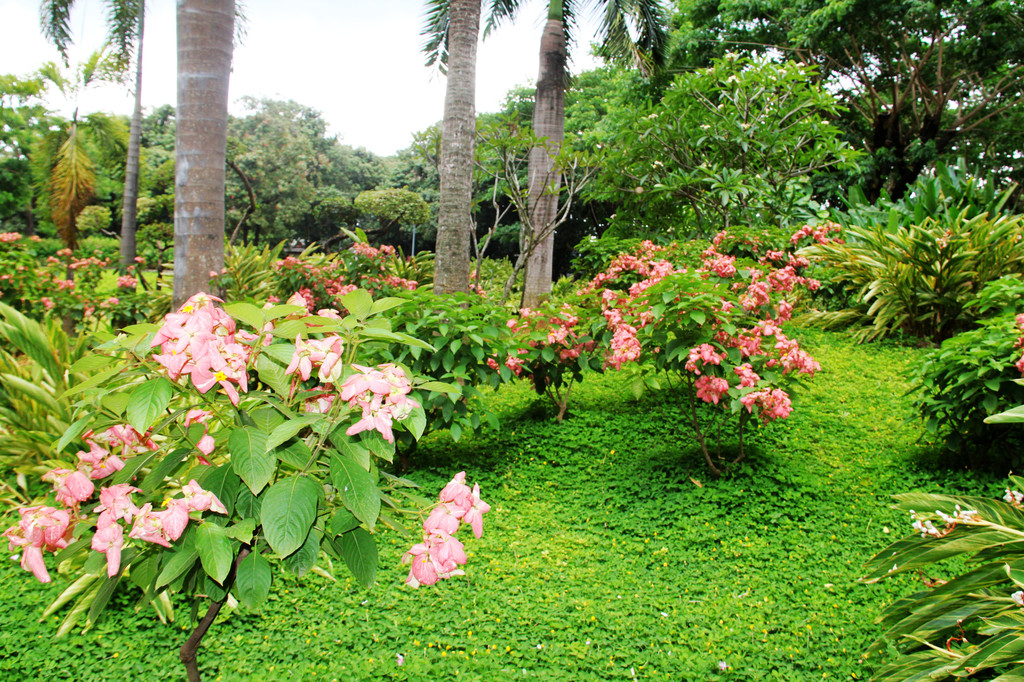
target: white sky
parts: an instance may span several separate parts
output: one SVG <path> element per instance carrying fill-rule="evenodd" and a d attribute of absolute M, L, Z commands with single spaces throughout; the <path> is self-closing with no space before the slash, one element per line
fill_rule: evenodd
<path fill-rule="evenodd" d="M 413 133 L 428 127 L 442 118 L 445 78 L 434 69 L 426 69 L 420 49 L 425 0 L 243 0 L 248 32 L 234 54 L 230 88 L 232 114 L 245 113 L 237 100 L 244 96 L 290 99 L 322 111 L 332 131 L 346 144 L 363 147 L 385 156 L 410 145 Z M 547 2 L 543 0 L 528 0 L 516 23 L 495 31 L 479 48 L 477 72 L 477 112 L 498 111 L 509 89 L 536 81 L 540 36 Z M 146 108 L 175 103 L 175 1 L 148 0 L 143 61 L 143 104 Z M 58 61 L 58 53 L 43 37 L 39 27 L 39 0 L 0 0 L 0 22 L 4 33 L 0 45 L 0 73 L 29 75 L 46 61 Z M 102 0 L 77 0 L 71 23 L 74 45 L 71 52 L 72 64 L 103 45 L 105 7 Z M 83 113 L 98 111 L 131 114 L 131 94 L 112 85 L 82 94 L 79 106 Z M 593 31 L 586 22 L 574 50 L 574 72 L 596 65 L 588 53 Z M 51 109 L 71 113 L 59 97 L 50 101 Z"/>

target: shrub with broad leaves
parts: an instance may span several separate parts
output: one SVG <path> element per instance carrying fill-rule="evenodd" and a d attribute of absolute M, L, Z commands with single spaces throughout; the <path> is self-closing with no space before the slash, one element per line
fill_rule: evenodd
<path fill-rule="evenodd" d="M 977 328 L 964 332 L 943 342 L 940 347 L 929 352 L 921 363 L 910 370 L 911 392 L 914 406 L 922 418 L 929 433 L 942 439 L 948 449 L 964 459 L 971 466 L 1018 463 L 1014 456 L 1015 449 L 1006 447 L 1009 441 L 1022 435 L 1022 428 L 1016 424 L 989 425 L 985 423 L 987 418 L 1024 402 L 1024 387 L 1017 383 L 1024 371 L 1024 315 L 1005 312 L 980 322 Z"/>
<path fill-rule="evenodd" d="M 180 652 L 190 675 L 198 675 L 196 655 L 200 641 L 226 602 L 258 606 L 271 592 L 275 564 L 300 575 L 314 568 L 322 552 L 345 563 L 362 586 L 374 584 L 377 562 L 375 535 L 381 527 L 400 527 L 404 509 L 425 503 L 409 481 L 389 474 L 377 465 L 394 457 L 396 431 L 418 437 L 427 425 L 419 381 L 396 364 L 364 365 L 365 346 L 377 341 L 429 349 L 425 342 L 388 329 L 382 314 L 402 301 L 374 299 L 358 289 L 339 298 L 349 315 L 309 316 L 304 306 L 236 304 L 220 307 L 217 299 L 199 293 L 160 325 L 134 325 L 90 356 L 91 377 L 70 387 L 76 418 L 56 444 L 43 480 L 53 487 L 47 498 L 20 508 L 20 520 L 4 533 L 24 568 L 46 583 L 55 569 L 72 581 L 44 614 L 67 610 L 58 634 L 95 623 L 120 586 L 133 584 L 164 620 L 173 618 L 169 594 L 180 593 L 207 610 Z M 438 577 L 457 574 L 465 561 L 448 525 L 427 527 L 426 550 L 409 550 L 434 566 Z M 480 515 L 487 510 L 476 489 L 466 492 L 456 486 L 440 499 L 454 518 L 479 530 Z M 421 584 L 431 582 L 422 565 L 413 571 Z"/>

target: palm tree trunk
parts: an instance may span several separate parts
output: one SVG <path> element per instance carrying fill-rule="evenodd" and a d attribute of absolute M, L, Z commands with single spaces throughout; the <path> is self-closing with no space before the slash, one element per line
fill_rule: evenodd
<path fill-rule="evenodd" d="M 440 180 L 439 219 L 436 246 L 434 289 L 436 293 L 468 292 L 470 284 L 470 241 L 474 227 L 472 215 L 472 189 L 475 136 L 475 66 L 481 7 L 481 0 L 451 0 L 449 29 L 448 68 L 439 169 Z"/>
<path fill-rule="evenodd" d="M 142 108 L 141 99 L 143 40 L 144 28 L 144 14 L 145 4 L 144 0 L 139 0 L 137 26 L 135 97 L 128 144 L 122 212 L 122 222 L 120 248 L 121 266 L 123 270 L 133 263 L 137 253 L 136 237 L 137 225 L 137 206 L 141 137 Z"/>
<path fill-rule="evenodd" d="M 177 95 L 174 267 L 173 305 L 177 307 L 196 292 L 209 290 L 211 272 L 220 273 L 224 263 L 224 202 L 228 88 L 233 45 L 234 0 L 178 0 L 177 15 L 178 89 Z"/>
<path fill-rule="evenodd" d="M 551 0 L 551 7 L 541 40 L 539 73 L 537 83 L 533 121 L 534 134 L 539 138 L 546 138 L 546 146 L 532 148 L 529 161 L 529 211 L 532 234 L 525 240 L 531 250 L 524 280 L 523 307 L 534 307 L 551 293 L 554 231 L 544 235 L 557 214 L 560 178 L 554 171 L 554 156 L 558 154 L 564 137 L 564 91 L 567 54 L 562 17 L 562 0 Z"/>

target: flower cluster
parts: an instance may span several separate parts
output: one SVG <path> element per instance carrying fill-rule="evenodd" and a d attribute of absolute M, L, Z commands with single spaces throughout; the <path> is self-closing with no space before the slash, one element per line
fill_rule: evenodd
<path fill-rule="evenodd" d="M 931 515 L 918 513 L 913 510 L 909 511 L 911 517 L 914 521 L 912 526 L 914 531 L 920 533 L 922 538 L 931 537 L 940 538 L 950 534 L 959 524 L 970 525 L 985 525 L 986 523 L 976 510 L 964 510 L 958 503 L 952 516 L 938 509 L 934 513 L 944 524 L 943 529 L 938 529 L 929 518 Z M 1015 499 L 1014 491 L 1008 491 L 1004 499 L 1008 501 Z"/>
<path fill-rule="evenodd" d="M 300 292 L 309 305 L 310 313 L 321 308 L 340 308 L 339 298 L 358 288 L 365 289 L 375 296 L 389 294 L 397 290 L 415 290 L 419 285 L 415 280 L 401 277 L 391 272 L 392 266 L 401 262 L 394 247 L 385 244 L 376 248 L 364 242 L 356 242 L 347 250 L 339 254 L 290 256 L 276 262 L 275 266 L 279 276 L 275 293 L 277 298 L 286 298 L 296 292 Z"/>
<path fill-rule="evenodd" d="M 246 365 L 249 359 L 250 347 L 239 342 L 251 342 L 256 337 L 245 332 L 236 333 L 236 322 L 212 302 L 221 300 L 200 292 L 187 300 L 178 311 L 167 315 L 163 325 L 152 341 L 152 347 L 160 346 L 161 352 L 152 358 L 165 368 L 170 379 L 176 381 L 185 376 L 189 377 L 196 388 L 204 395 L 217 384 L 223 389 L 235 406 L 239 402 L 238 390 L 247 391 L 248 381 Z"/>
<path fill-rule="evenodd" d="M 150 502 L 138 508 L 130 497 L 141 490 L 125 483 L 99 488 L 99 502 L 92 510 L 97 514 L 91 548 L 105 554 L 107 561 L 107 574 L 111 577 L 118 573 L 127 529 L 128 538 L 154 543 L 167 547 L 183 533 L 190 519 L 190 513 L 209 511 L 225 514 L 226 510 L 220 500 L 193 480 L 181 489 L 184 497 L 169 500 L 163 510 L 154 512 Z M 8 540 L 10 549 L 21 548 L 21 567 L 31 571 L 40 582 L 51 582 L 43 559 L 43 551 L 56 552 L 66 547 L 77 525 L 90 523 L 89 515 L 81 510 L 81 504 L 90 500 L 95 492 L 95 485 L 83 471 L 55 469 L 42 478 L 53 483 L 56 501 L 60 507 L 38 506 L 20 508 L 20 522 L 3 533 Z M 107 475 L 116 471 L 111 467 Z M 87 453 L 79 453 L 80 459 Z"/>
<path fill-rule="evenodd" d="M 359 372 L 350 377 L 341 385 L 340 398 L 354 407 L 361 408 L 362 414 L 361 419 L 347 429 L 346 433 L 351 436 L 366 430 L 376 430 L 389 442 L 394 442 L 392 427 L 393 421 L 402 421 L 409 417 L 413 409 L 419 407 L 418 403 L 408 397 L 411 387 L 411 383 L 404 370 L 390 363 L 380 365 L 375 369 L 358 365 L 351 366 Z"/>
<path fill-rule="evenodd" d="M 412 587 L 435 584 L 438 580 L 465 574 L 459 567 L 466 564 L 467 560 L 463 544 L 453 536 L 462 525 L 469 525 L 477 539 L 483 536 L 483 514 L 490 511 L 490 506 L 480 498 L 479 484 L 475 484 L 471 490 L 465 482 L 466 472 L 460 472 L 443 488 L 439 496 L 439 501 L 423 524 L 423 542 L 415 544 L 402 558 L 402 563 L 412 563 L 406 584 Z"/>

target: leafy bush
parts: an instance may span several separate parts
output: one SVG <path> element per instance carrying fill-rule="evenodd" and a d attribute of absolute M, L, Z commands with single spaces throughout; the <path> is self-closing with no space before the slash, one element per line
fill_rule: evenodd
<path fill-rule="evenodd" d="M 0 302 L 0 462 L 5 477 L 11 471 L 19 476 L 19 486 L 26 490 L 25 476 L 29 474 L 42 475 L 44 463 L 57 455 L 54 445 L 75 421 L 72 401 L 64 396 L 65 392 L 87 378 L 80 362 L 89 349 L 87 337 L 69 338 L 58 321 L 51 318 L 41 323 Z"/>
<path fill-rule="evenodd" d="M 510 352 L 513 337 L 506 324 L 508 318 L 502 310 L 474 295 L 452 294 L 441 297 L 426 291 L 415 290 L 401 295 L 406 300 L 392 310 L 389 316 L 391 329 L 426 342 L 430 347 L 389 344 L 377 349 L 380 362 L 393 362 L 409 368 L 415 376 L 429 377 L 442 385 L 426 384 L 423 405 L 427 413 L 429 429 L 449 429 L 454 440 L 458 441 L 464 433 L 477 432 L 486 423 L 498 427 L 496 415 L 486 409 L 479 387 L 496 388 L 513 377 L 508 367 L 496 367 L 494 358 L 505 358 Z M 411 438 L 403 437 L 401 443 L 407 455 L 414 442 Z"/>
<path fill-rule="evenodd" d="M 871 583 L 911 571 L 921 574 L 925 589 L 890 605 L 878 620 L 884 630 L 865 656 L 878 653 L 897 640 L 901 645 L 899 659 L 881 668 L 872 678 L 875 682 L 959 679 L 981 673 L 1006 681 L 1024 678 L 1021 654 L 1024 649 L 1024 508 L 1024 479 L 1012 476 L 1002 502 L 976 497 L 914 493 L 897 495 L 898 507 L 911 513 L 917 535 L 902 538 L 874 556 L 865 582 Z M 962 558 L 968 563 L 963 572 L 947 580 L 931 572 L 941 570 L 939 563 L 954 558 Z"/>
<path fill-rule="evenodd" d="M 19 509 L 21 519 L 4 533 L 28 570 L 44 583 L 51 581 L 43 552 L 57 553 L 57 569 L 75 580 L 46 610 L 47 616 L 70 605 L 57 634 L 95 623 L 121 584 L 133 583 L 164 620 L 172 617 L 170 594 L 179 593 L 208 609 L 180 652 L 191 679 L 198 677 L 196 654 L 207 629 L 230 598 L 251 608 L 267 600 L 274 578 L 273 562 L 300 576 L 311 570 L 323 552 L 345 563 L 361 585 L 373 584 L 378 560 L 373 531 L 378 526 L 400 526 L 402 513 L 418 500 L 410 482 L 382 473 L 376 461 L 390 461 L 394 453 L 394 431 L 407 429 L 418 437 L 425 427 L 425 415 L 416 398 L 416 383 L 397 366 L 362 367 L 361 343 L 378 340 L 427 347 L 421 340 L 381 330 L 380 317 L 395 301 L 375 301 L 358 289 L 341 299 L 350 317 L 310 317 L 302 307 L 285 305 L 261 309 L 243 302 L 220 309 L 209 296 L 198 293 L 160 325 L 138 325 L 87 358 L 97 374 L 64 394 L 75 394 L 77 417 L 53 447 L 57 465 L 42 477 L 54 486 L 44 503 Z M 479 535 L 479 517 L 487 507 L 458 477 L 442 493 L 440 511 L 424 521 L 425 540 L 406 554 L 415 561 L 408 583 L 415 586 L 460 573 L 467 560 L 461 544 L 451 536 L 462 518 Z"/>
<path fill-rule="evenodd" d="M 928 432 L 942 438 L 949 449 L 965 457 L 971 466 L 1019 464 L 1019 455 L 1013 456 L 1014 448 L 1006 448 L 1005 439 L 1021 437 L 1022 429 L 1017 424 L 985 425 L 986 418 L 1024 402 L 1024 387 L 1015 382 L 1024 371 L 1019 348 L 1024 340 L 1024 318 L 1016 319 L 1013 313 L 1004 313 L 982 322 L 978 328 L 960 334 L 943 342 L 940 347 L 929 352 L 920 365 L 914 368 L 910 375 L 914 406 L 925 422 Z"/>
<path fill-rule="evenodd" d="M 991 216 L 987 212 L 972 216 L 965 208 L 949 219 L 928 217 L 904 229 L 892 223 L 847 228 L 844 233 L 845 242 L 814 245 L 800 253 L 821 258 L 834 270 L 833 280 L 846 288 L 857 303 L 853 307 L 839 311 L 815 311 L 802 318 L 826 328 L 852 324 L 859 340 L 879 338 L 898 330 L 938 343 L 969 327 L 974 318 L 970 307 L 984 285 L 1009 273 L 1024 271 L 1024 216 Z"/>

